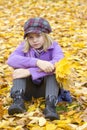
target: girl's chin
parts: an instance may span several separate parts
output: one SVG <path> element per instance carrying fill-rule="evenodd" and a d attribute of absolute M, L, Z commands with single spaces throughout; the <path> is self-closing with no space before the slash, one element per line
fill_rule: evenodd
<path fill-rule="evenodd" d="M 44 47 L 40 46 L 42 47 L 36 47 L 33 49 L 42 49 Z"/>

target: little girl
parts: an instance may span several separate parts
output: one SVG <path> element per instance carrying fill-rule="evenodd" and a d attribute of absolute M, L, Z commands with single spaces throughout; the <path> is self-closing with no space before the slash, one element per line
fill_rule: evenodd
<path fill-rule="evenodd" d="M 45 117 L 51 120 L 58 119 L 59 119 L 59 117 L 56 111 L 56 107 L 57 99 L 59 91 L 59 85 L 56 80 L 55 77 L 54 70 L 55 72 L 55 63 L 59 61 L 62 57 L 63 59 L 63 53 L 60 46 L 59 46 L 57 42 L 53 41 L 52 39 L 48 34 L 52 32 L 50 25 L 48 21 L 42 18 L 38 17 L 27 20 L 27 22 L 25 22 L 24 27 L 24 40 L 10 56 L 7 61 L 8 65 L 9 65 L 14 68 L 13 77 L 13 86 L 11 90 L 11 98 L 13 98 L 13 102 L 11 106 L 9 107 L 8 111 L 9 115 L 12 115 L 16 113 L 21 113 L 26 111 L 24 103 L 24 100 L 31 100 L 33 96 L 34 98 L 45 97 L 46 103 L 45 108 L 43 114 L 44 112 Z"/>

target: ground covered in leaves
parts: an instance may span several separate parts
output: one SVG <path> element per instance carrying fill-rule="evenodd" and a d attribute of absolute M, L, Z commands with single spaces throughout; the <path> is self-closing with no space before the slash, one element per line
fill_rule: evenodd
<path fill-rule="evenodd" d="M 56 130 L 87 130 L 87 58 L 86 60 L 87 54 L 87 0 L 7 0 L 0 0 L 0 56 L 0 130 Z M 9 91 L 12 85 L 12 76 L 11 72 L 12 68 L 9 67 L 6 63 L 7 58 L 10 54 L 15 48 L 23 39 L 23 25 L 25 21 L 29 18 L 38 16 L 43 17 L 50 21 L 53 31 L 51 35 L 61 46 L 63 50 L 65 57 L 60 62 L 56 64 L 56 77 L 58 82 L 62 82 L 63 88 L 70 90 L 73 100 L 74 101 L 70 104 L 66 102 L 62 102 L 57 105 L 57 110 L 60 115 L 60 120 L 50 121 L 45 119 L 43 114 L 41 113 L 44 108 L 44 103 L 43 99 L 32 99 L 32 102 L 26 102 L 27 112 L 23 114 L 13 115 L 15 116 L 9 116 L 7 110 L 10 105 L 12 101 L 9 96 Z"/>

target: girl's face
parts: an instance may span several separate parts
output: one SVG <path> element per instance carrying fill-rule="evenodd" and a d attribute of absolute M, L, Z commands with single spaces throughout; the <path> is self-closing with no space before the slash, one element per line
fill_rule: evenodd
<path fill-rule="evenodd" d="M 30 33 L 29 35 L 28 33 L 28 39 L 30 46 L 34 48 L 34 49 L 38 49 L 42 47 L 44 43 L 44 36 L 41 34 L 34 33 Z"/>

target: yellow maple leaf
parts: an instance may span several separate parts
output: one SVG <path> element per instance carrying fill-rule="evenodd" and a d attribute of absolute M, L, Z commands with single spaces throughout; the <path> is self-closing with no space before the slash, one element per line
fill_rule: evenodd
<path fill-rule="evenodd" d="M 57 126 L 57 125 L 51 123 L 47 123 L 46 126 L 46 130 L 56 130 Z"/>
<path fill-rule="evenodd" d="M 67 88 L 68 86 L 68 79 L 71 72 L 72 65 L 70 61 L 66 58 L 63 58 L 63 59 L 56 63 L 55 66 L 56 69 L 55 70 L 56 78 L 59 83 L 63 85 L 64 88 Z"/>
<path fill-rule="evenodd" d="M 56 71 L 56 76 L 59 77 L 63 78 L 65 76 L 68 74 L 70 74 L 70 71 L 71 65 L 67 59 L 68 58 L 64 58 L 55 64 L 56 68 L 55 73 Z"/>
<path fill-rule="evenodd" d="M 87 123 L 83 124 L 83 125 L 78 127 L 76 130 L 87 130 Z"/>
<path fill-rule="evenodd" d="M 86 47 L 85 46 L 85 43 L 83 42 L 79 42 L 72 44 L 73 47 L 82 48 Z"/>

